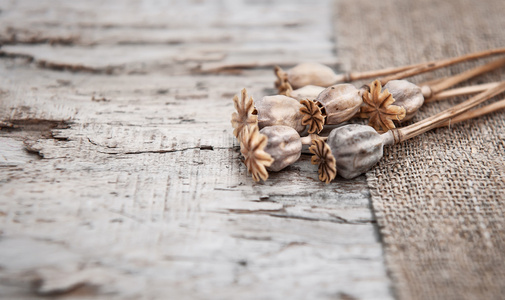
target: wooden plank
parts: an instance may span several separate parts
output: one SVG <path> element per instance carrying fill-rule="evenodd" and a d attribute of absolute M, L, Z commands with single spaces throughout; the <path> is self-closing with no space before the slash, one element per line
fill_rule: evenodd
<path fill-rule="evenodd" d="M 320 183 L 307 155 L 283 172 L 274 173 L 266 183 L 253 183 L 242 163 L 238 145 L 232 134 L 229 117 L 234 109 L 231 98 L 245 86 L 255 98 L 273 93 L 274 76 L 270 69 L 245 70 L 239 66 L 267 66 L 277 62 L 289 64 L 304 60 L 335 61 L 331 45 L 331 1 L 301 2 L 273 1 L 270 6 L 249 1 L 207 2 L 172 2 L 169 11 L 154 2 L 95 1 L 95 6 L 66 1 L 25 1 L 10 1 L 3 9 L 0 24 L 12 26 L 11 32 L 30 32 L 2 47 L 0 119 L 5 123 L 0 133 L 0 220 L 2 237 L 0 241 L 0 296 L 4 298 L 33 299 L 41 295 L 96 299 L 232 299 L 285 298 L 390 299 L 389 282 L 384 269 L 382 253 L 370 207 L 369 193 L 363 176 L 351 181 L 339 180 L 329 185 Z M 31 32 L 58 39 L 75 33 L 80 38 L 67 45 L 50 45 L 50 40 L 29 41 Z M 186 33 L 177 46 L 168 41 L 173 29 Z M 319 14 L 299 14 L 309 7 Z M 202 40 L 207 32 L 213 32 L 209 41 Z M 193 13 L 192 23 L 185 17 Z"/>

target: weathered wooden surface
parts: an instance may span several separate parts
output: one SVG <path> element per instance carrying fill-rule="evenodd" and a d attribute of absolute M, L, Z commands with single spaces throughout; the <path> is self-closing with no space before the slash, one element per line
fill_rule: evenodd
<path fill-rule="evenodd" d="M 336 61 L 332 39 L 332 2 L 250 1 L 26 1 L 3 1 L 0 16 L 0 38 L 2 42 L 0 65 L 0 119 L 3 123 L 0 133 L 0 298 L 29 299 L 60 294 L 69 298 L 110 299 L 390 299 L 389 284 L 383 264 L 382 251 L 369 205 L 369 192 L 362 176 L 353 181 L 339 180 L 329 185 L 320 183 L 307 155 L 286 171 L 275 174 L 264 184 L 252 181 L 240 159 L 239 149 L 230 129 L 231 97 L 245 86 L 256 98 L 273 93 L 272 63 L 291 65 L 301 61 L 317 61 L 332 64 Z"/>

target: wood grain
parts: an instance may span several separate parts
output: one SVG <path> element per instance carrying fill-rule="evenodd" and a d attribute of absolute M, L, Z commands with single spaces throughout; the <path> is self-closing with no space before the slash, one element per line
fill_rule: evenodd
<path fill-rule="evenodd" d="M 255 98 L 274 93 L 271 65 L 278 63 L 288 66 L 304 60 L 335 64 L 332 36 L 332 2 L 244 1 L 89 1 L 5 1 L 0 18 L 1 37 L 0 82 L 0 188 L 0 297 L 5 298 L 32 299 L 42 296 L 63 295 L 68 298 L 109 299 L 390 299 L 389 282 L 383 264 L 382 250 L 370 208 L 369 192 L 363 177 L 351 181 L 340 179 L 329 185 L 321 184 L 307 154 L 285 171 L 273 174 L 266 183 L 254 183 L 245 169 L 230 124 L 233 95 L 246 87 Z"/>

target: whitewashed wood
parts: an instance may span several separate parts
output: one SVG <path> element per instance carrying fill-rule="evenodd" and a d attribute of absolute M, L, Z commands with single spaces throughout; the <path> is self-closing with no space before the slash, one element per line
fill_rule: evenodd
<path fill-rule="evenodd" d="M 363 177 L 351 181 L 339 180 L 329 185 L 318 182 L 316 170 L 307 155 L 287 170 L 274 174 L 264 183 L 253 183 L 241 161 L 238 145 L 233 136 L 229 120 L 234 107 L 230 99 L 245 86 L 255 98 L 274 92 L 271 68 L 243 70 L 242 66 L 269 66 L 277 62 L 288 64 L 306 60 L 335 62 L 331 37 L 332 2 L 244 1 L 204 2 L 171 1 L 167 7 L 164 1 L 96 1 L 91 5 L 75 1 L 25 1 L 7 1 L 1 15 L 2 40 L 9 42 L 0 49 L 4 55 L 0 61 L 0 119 L 6 122 L 0 132 L 0 267 L 0 297 L 5 298 L 32 299 L 42 295 L 64 295 L 68 298 L 115 299 L 391 299 L 381 249 L 369 204 L 369 194 Z M 64 44 L 65 37 L 78 36 L 67 45 L 50 46 L 50 42 Z M 17 39 L 9 38 L 13 31 L 18 33 Z M 309 7 L 314 14 L 305 13 Z"/>

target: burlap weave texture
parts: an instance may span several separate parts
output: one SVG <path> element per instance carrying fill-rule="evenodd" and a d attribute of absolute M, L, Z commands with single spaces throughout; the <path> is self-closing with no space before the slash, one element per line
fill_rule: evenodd
<path fill-rule="evenodd" d="M 437 129 L 399 145 L 385 148 L 384 159 L 366 175 L 372 195 L 372 202 L 384 243 L 387 267 L 393 280 L 395 293 L 399 299 L 505 299 L 505 113 L 501 112 L 447 128 Z M 359 0 L 337 0 L 335 20 L 337 52 L 343 70 L 368 70 L 439 59 L 476 51 L 505 46 L 505 0 L 476 1 L 438 1 L 430 0 L 416 1 L 394 0 L 371 1 Z M 465 98 L 425 105 L 413 121 L 432 115 Z M 473 62 L 412 79 L 415 83 L 451 74 L 478 64 Z M 505 79 L 505 69 L 477 78 L 469 83 L 486 82 Z"/>

